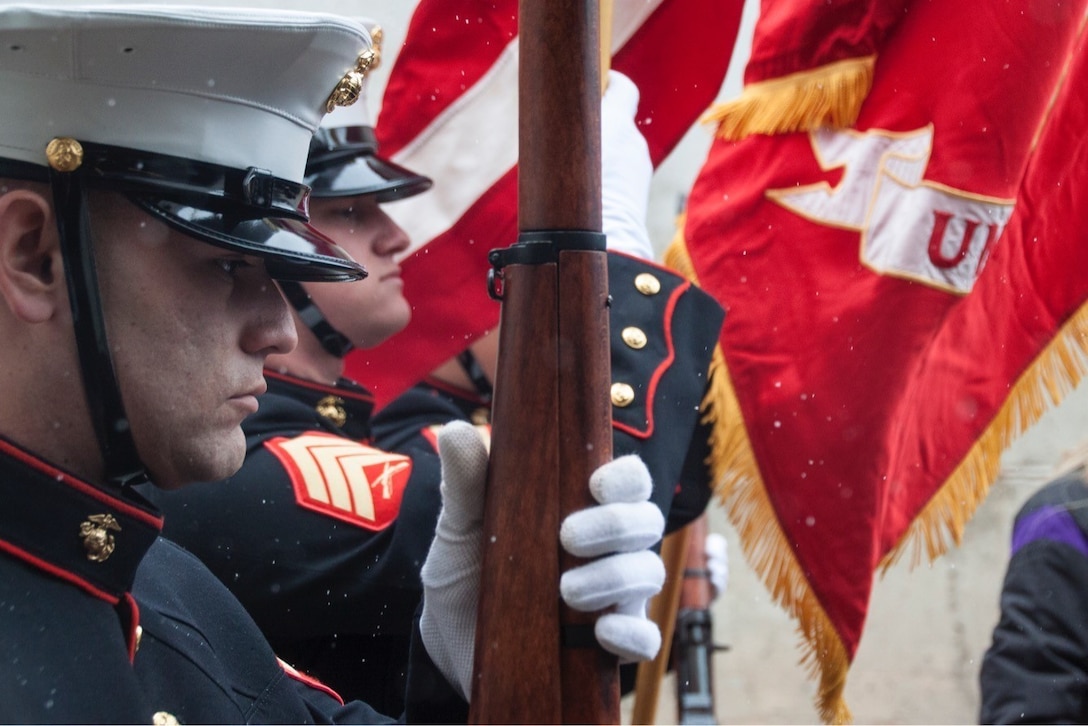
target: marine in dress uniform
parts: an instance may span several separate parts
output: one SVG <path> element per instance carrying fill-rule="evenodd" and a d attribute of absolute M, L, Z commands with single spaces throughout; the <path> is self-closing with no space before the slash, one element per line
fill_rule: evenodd
<path fill-rule="evenodd" d="M 200 558 L 243 602 L 282 658 L 346 695 L 362 699 L 387 712 L 398 713 L 402 707 L 414 613 L 423 594 L 419 576 L 441 507 L 439 458 L 435 449 L 389 453 L 370 442 L 372 397 L 347 379 L 332 387 L 266 369 L 269 391 L 260 399 L 260 410 L 243 423 L 248 453 L 242 469 L 230 479 L 153 494 L 167 515 L 166 533 Z"/>
<path fill-rule="evenodd" d="M 256 279 L 355 280 L 366 275 L 361 266 L 306 224 L 302 171 L 308 142 L 328 104 L 350 101 L 362 72 L 370 38 L 357 23 L 316 15 L 163 7 L 5 6 L 0 12 L 0 180 L 0 208 L 5 266 L 40 240 L 56 240 L 66 279 L 67 301 L 75 327 L 75 342 L 64 342 L 82 368 L 46 382 L 84 392 L 91 420 L 65 427 L 67 411 L 43 410 L 40 416 L 58 421 L 56 434 L 42 437 L 34 421 L 0 430 L 0 482 L 5 500 L 0 526 L 0 722 L 105 723 L 387 721 L 364 703 L 343 703 L 335 693 L 281 663 L 240 604 L 195 558 L 159 537 L 162 515 L 134 489 L 149 476 L 185 476 L 185 464 L 145 465 L 126 414 L 144 403 L 128 368 L 116 366 L 111 339 L 141 340 L 131 331 L 107 330 L 105 311 L 118 312 L 101 301 L 98 281 L 118 277 L 95 256 L 104 249 L 95 234 L 118 223 L 100 212 L 98 190 L 123 192 L 143 228 L 163 229 L 163 238 L 208 242 L 227 257 L 179 257 L 199 267 L 176 272 L 179 279 L 234 280 L 235 263 L 262 261 L 264 270 L 241 273 Z M 4 268 L 3 323 L 35 343 L 67 323 L 64 313 L 45 318 L 29 307 L 24 289 L 14 290 L 15 272 Z M 462 713 L 464 705 L 419 649 L 421 666 L 413 675 L 418 690 L 440 708 L 423 715 Z M 29 371 L 7 354 L 5 376 L 25 385 L 55 374 L 54 350 L 30 349 L 21 355 L 39 355 L 37 369 Z M 49 295 L 58 260 L 52 258 L 17 281 Z M 238 286 L 238 303 L 284 306 L 281 300 L 268 297 L 265 289 Z M 18 386 L 6 393 L 5 410 L 19 410 L 37 404 Z M 37 453 L 37 446 L 102 476 L 81 476 Z M 150 300 L 152 280 L 131 280 L 131 305 Z M 53 215 L 16 215 L 47 203 L 37 189 L 51 189 Z M 97 455 L 76 447 L 80 432 L 99 446 Z M 218 313 L 214 320 L 242 321 L 247 312 Z M 107 248 L 112 252 L 131 238 L 118 237 Z M 140 260 L 167 253 L 140 250 Z M 119 381 L 131 380 L 123 403 Z M 209 384 L 208 371 L 190 370 Z M 183 384 L 178 373 L 163 386 Z M 193 333 L 178 327 L 175 340 Z"/>
<path fill-rule="evenodd" d="M 362 699 L 389 713 L 401 712 L 415 610 L 423 594 L 419 574 L 432 539 L 441 505 L 439 460 L 435 448 L 388 453 L 370 440 L 373 397 L 355 382 L 342 378 L 327 385 L 293 373 L 291 357 L 283 365 L 266 367 L 267 393 L 260 398 L 259 411 L 243 422 L 247 449 L 243 469 L 226 481 L 196 484 L 183 490 L 151 493 L 167 515 L 165 533 L 201 559 L 246 606 L 281 657 L 349 697 Z M 365 84 L 358 102 L 328 114 L 310 144 L 305 180 L 314 199 L 358 205 L 354 214 L 383 214 L 375 207 L 368 211 L 361 199 L 382 204 L 423 192 L 431 186 L 431 180 L 381 157 L 367 111 Z M 356 343 L 333 324 L 300 282 L 279 283 L 298 314 L 301 336 L 313 336 L 324 352 L 318 355 L 339 361 Z M 380 40 L 380 30 L 371 20 L 360 21 Z M 390 234 L 384 227 L 372 230 L 376 236 Z M 343 242 L 352 251 L 364 246 Z M 351 313 L 366 316 L 365 308 Z"/>

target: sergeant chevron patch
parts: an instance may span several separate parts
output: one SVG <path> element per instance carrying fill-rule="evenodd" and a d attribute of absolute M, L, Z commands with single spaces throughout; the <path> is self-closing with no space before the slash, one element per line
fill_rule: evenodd
<path fill-rule="evenodd" d="M 396 518 L 412 468 L 412 462 L 408 457 L 379 450 L 331 434 L 312 432 L 292 438 L 276 437 L 268 440 L 263 444 L 281 463 L 289 474 L 299 505 L 328 516 L 374 531 L 383 530 Z"/>

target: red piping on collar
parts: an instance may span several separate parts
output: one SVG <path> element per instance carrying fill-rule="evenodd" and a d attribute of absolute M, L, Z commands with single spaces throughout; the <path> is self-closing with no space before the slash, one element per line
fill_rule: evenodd
<path fill-rule="evenodd" d="M 97 587 L 80 577 L 64 569 L 50 563 L 4 540 L 0 540 L 0 549 L 53 575 L 72 584 L 93 596 L 114 605 L 118 603 L 120 599 Z"/>
<path fill-rule="evenodd" d="M 352 391 L 342 388 L 319 383 L 293 375 L 275 372 L 265 367 L 263 372 L 265 377 L 288 383 L 305 387 L 345 398 L 353 399 L 372 404 L 374 403 L 374 395 L 368 392 Z"/>
<path fill-rule="evenodd" d="M 0 450 L 16 459 L 85 494 L 123 512 L 128 516 L 132 517 L 152 526 L 161 531 L 163 523 L 163 518 L 149 513 L 78 479 L 72 475 L 45 462 L 35 457 L 5 441 L 0 440 Z"/>

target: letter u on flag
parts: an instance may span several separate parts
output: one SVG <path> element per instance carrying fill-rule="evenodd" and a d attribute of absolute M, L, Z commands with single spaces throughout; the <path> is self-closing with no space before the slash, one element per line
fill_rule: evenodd
<path fill-rule="evenodd" d="M 826 722 L 851 719 L 842 691 L 862 633 L 875 571 L 909 550 L 935 558 L 955 541 L 997 474 L 1000 451 L 1082 378 L 1088 343 L 1086 252 L 1074 234 L 1084 210 L 1085 140 L 1084 0 L 1028 3 L 840 2 L 815 4 L 793 0 L 764 0 L 742 97 L 712 112 L 720 130 L 689 197 L 687 219 L 667 261 L 696 279 L 727 308 L 713 393 L 716 434 L 713 464 L 722 498 L 748 558 L 778 603 L 799 621 L 808 663 L 819 680 L 816 705 Z"/>
<path fill-rule="evenodd" d="M 414 11 L 404 45 L 391 71 L 375 128 L 383 155 L 435 179 L 435 186 L 426 193 L 383 207 L 407 232 L 413 244 L 402 264 L 405 293 L 414 310 L 408 328 L 376 349 L 353 351 L 346 359 L 346 374 L 364 382 L 374 393 L 378 409 L 498 324 L 499 306 L 487 294 L 488 251 L 513 244 L 517 235 L 517 0 L 480 3 L 467 0 L 422 0 Z M 744 0 L 613 0 L 612 67 L 632 78 L 641 91 L 637 119 L 656 165 L 664 159 L 717 96 L 723 81 L 739 26 Z"/>

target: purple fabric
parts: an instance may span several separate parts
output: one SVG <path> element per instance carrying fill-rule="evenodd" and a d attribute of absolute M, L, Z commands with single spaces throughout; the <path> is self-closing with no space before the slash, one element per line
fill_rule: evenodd
<path fill-rule="evenodd" d="M 1014 529 L 1012 540 L 1012 554 L 1016 554 L 1022 547 L 1034 541 L 1043 539 L 1068 545 L 1074 548 L 1084 556 L 1088 557 L 1088 540 L 1071 515 L 1064 507 L 1045 506 L 1026 515 L 1018 521 Z"/>

